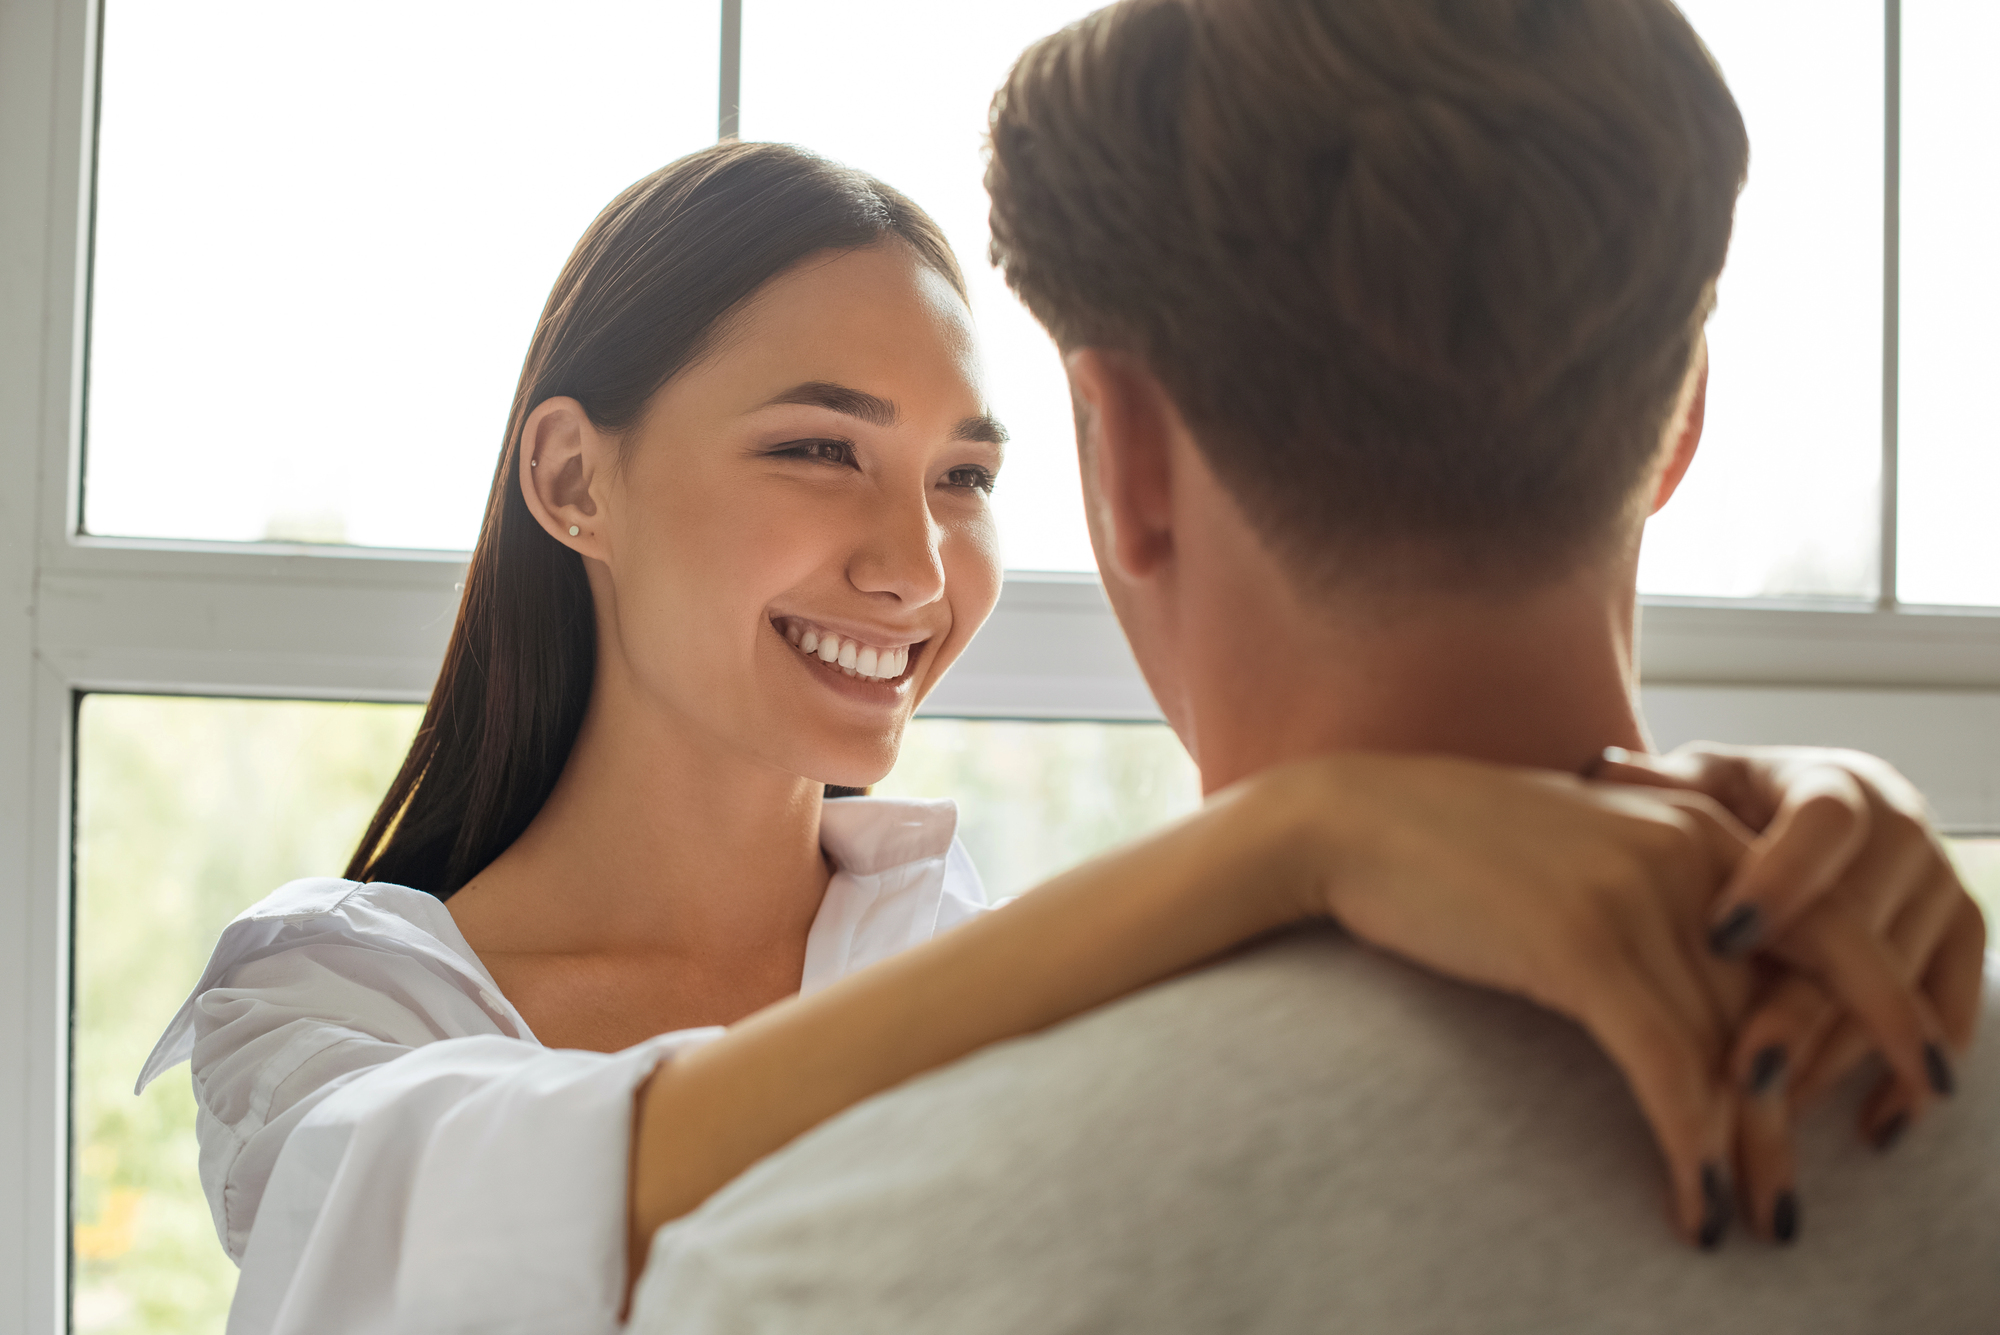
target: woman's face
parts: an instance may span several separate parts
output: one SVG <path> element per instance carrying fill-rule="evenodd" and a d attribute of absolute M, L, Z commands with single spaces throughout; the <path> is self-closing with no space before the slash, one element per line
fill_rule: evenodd
<path fill-rule="evenodd" d="M 575 431 L 579 468 L 567 467 L 560 423 L 537 427 L 541 406 L 523 439 L 541 454 L 534 468 L 552 531 L 586 556 L 600 622 L 599 707 L 664 711 L 679 732 L 817 782 L 869 785 L 891 769 L 907 718 L 993 609 L 1002 576 L 988 494 L 1000 466 L 1004 433 L 984 412 L 968 310 L 949 284 L 897 240 L 813 257 L 770 282 L 721 332 L 710 355 L 662 388 L 622 446 L 591 431 L 586 420 Z"/>

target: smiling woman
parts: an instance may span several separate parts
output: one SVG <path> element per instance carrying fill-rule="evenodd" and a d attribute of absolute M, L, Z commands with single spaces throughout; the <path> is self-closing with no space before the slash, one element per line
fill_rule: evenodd
<path fill-rule="evenodd" d="M 652 174 L 613 200 L 579 243 L 550 294 L 516 396 L 457 625 L 419 737 L 347 871 L 450 896 L 518 839 L 548 798 L 581 728 L 601 652 L 637 674 L 614 679 L 647 693 L 683 685 L 711 711 L 734 701 L 738 743 L 754 691 L 796 670 L 768 618 L 787 614 L 855 617 L 858 609 L 774 604 L 752 622 L 719 624 L 795 590 L 828 556 L 810 540 L 828 531 L 830 503 L 855 521 L 907 481 L 870 445 L 922 436 L 943 453 L 904 464 L 902 472 L 936 470 L 939 528 L 955 541 L 886 529 L 857 567 L 905 590 L 943 580 L 932 550 L 973 560 L 952 586 L 969 614 L 954 642 L 947 603 L 925 613 L 926 670 L 934 680 L 989 611 L 999 583 L 983 487 L 965 485 L 969 468 L 988 484 L 999 463 L 998 431 L 980 404 L 959 267 L 934 225 L 902 196 L 862 175 L 771 145 L 722 145 Z M 907 425 L 890 398 L 855 388 L 889 373 L 940 408 Z M 626 605 L 668 613 L 605 624 L 591 610 L 609 575 Z M 891 755 L 909 700 L 896 727 L 881 729 L 872 762 Z M 759 294 L 767 279 L 812 256 L 793 283 Z M 887 769 L 860 776 L 846 763 L 837 782 L 866 785 Z M 722 659 L 716 646 L 737 646 L 760 666 Z"/>
<path fill-rule="evenodd" d="M 741 755 L 844 786 L 867 786 L 888 771 L 909 713 L 985 620 L 999 594 L 997 539 L 987 494 L 1000 465 L 1000 428 L 983 410 L 969 316 L 955 277 L 895 232 L 879 243 L 815 256 L 789 267 L 702 341 L 715 351 L 671 372 L 637 422 L 620 433 L 605 429 L 575 396 L 545 398 L 525 419 L 519 482 L 529 511 L 548 534 L 583 557 L 598 608 L 601 709 L 622 711 L 625 694 L 676 701 L 682 713 L 705 718 L 693 765 L 715 775 Z M 825 668 L 788 649 L 786 623 L 812 632 Z M 882 675 L 882 657 L 907 655 L 908 668 Z M 587 721 L 577 754 L 594 753 Z"/>

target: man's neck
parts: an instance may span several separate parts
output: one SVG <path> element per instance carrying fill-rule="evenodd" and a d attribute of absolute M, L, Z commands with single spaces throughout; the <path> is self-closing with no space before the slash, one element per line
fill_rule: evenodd
<path fill-rule="evenodd" d="M 1609 744 L 1644 750 L 1646 743 L 1634 702 L 1632 570 L 1634 559 L 1525 594 L 1502 598 L 1447 594 L 1399 599 L 1390 607 L 1360 603 L 1328 611 L 1286 591 L 1232 603 L 1233 633 L 1202 637 L 1208 644 L 1258 643 L 1254 680 L 1245 681 L 1241 654 L 1203 663 L 1187 677 L 1190 737 L 1209 792 L 1283 761 L 1336 750 L 1434 753 L 1571 771 L 1585 767 Z"/>

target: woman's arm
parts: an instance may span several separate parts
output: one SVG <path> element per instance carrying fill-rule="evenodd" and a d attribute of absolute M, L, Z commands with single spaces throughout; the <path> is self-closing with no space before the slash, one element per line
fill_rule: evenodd
<path fill-rule="evenodd" d="M 1747 833 L 1704 796 L 1641 791 L 1457 760 L 1347 754 L 1268 771 L 1214 797 L 1197 815 L 1055 878 L 1014 905 L 812 995 L 766 1008 L 716 1041 L 662 1066 L 641 1091 L 632 1154 L 628 1275 L 636 1277 L 654 1230 L 691 1209 L 757 1160 L 854 1103 L 995 1041 L 1039 1030 L 1301 918 L 1335 915 L 1362 937 L 1450 975 L 1528 996 L 1582 1021 L 1625 1070 L 1669 1157 L 1677 1217 L 1690 1238 L 1719 1229 L 1714 1178 L 1728 1158 L 1730 1103 L 1721 1083 L 1722 1056 L 1749 987 L 1741 967 L 1713 960 L 1701 942 L 1708 906 L 1747 846 Z"/>

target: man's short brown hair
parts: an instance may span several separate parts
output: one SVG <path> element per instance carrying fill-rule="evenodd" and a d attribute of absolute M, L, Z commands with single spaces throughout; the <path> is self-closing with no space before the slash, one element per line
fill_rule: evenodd
<path fill-rule="evenodd" d="M 1724 258 L 1749 151 L 1742 121 L 1714 61 L 1668 0 L 1125 0 L 1030 48 L 993 104 L 990 170 L 994 261 L 1063 347 L 1118 347 L 1142 355 L 1176 401 L 1222 481 L 1309 580 L 1391 576 L 1516 583 L 1552 576 L 1595 553 L 1628 514 L 1677 400 Z"/>

